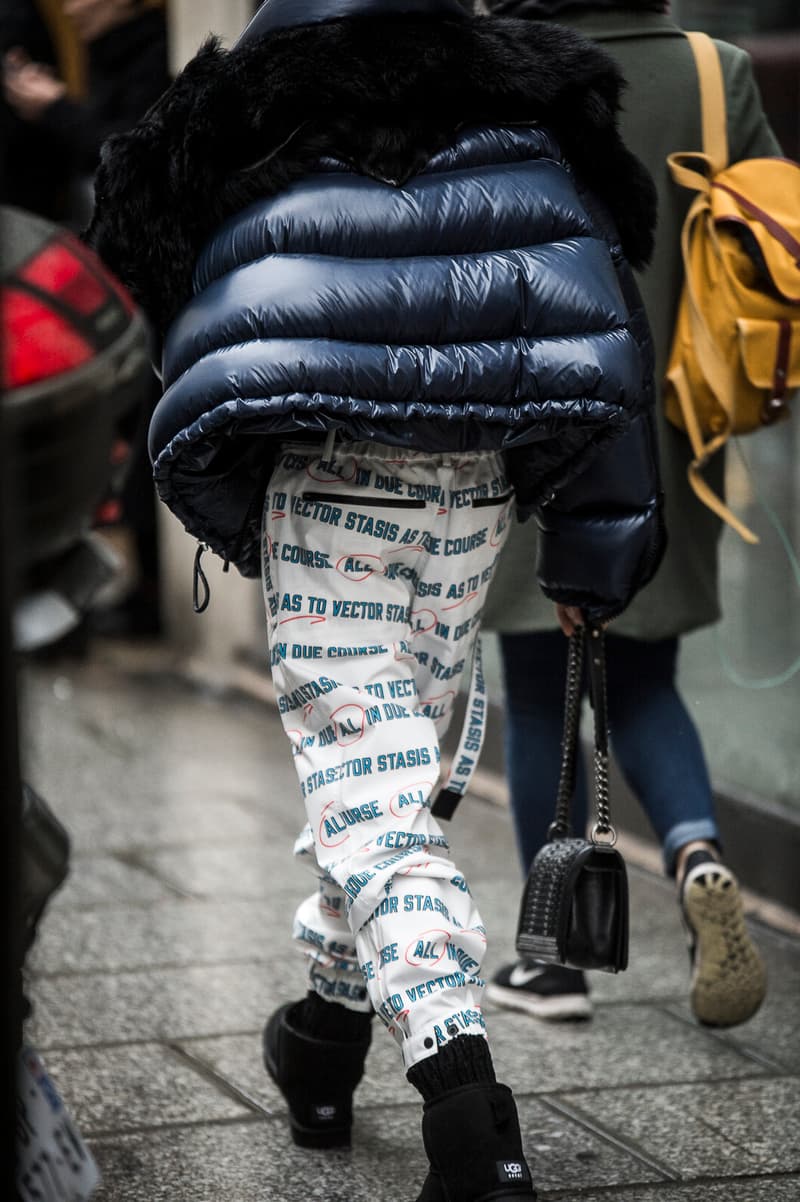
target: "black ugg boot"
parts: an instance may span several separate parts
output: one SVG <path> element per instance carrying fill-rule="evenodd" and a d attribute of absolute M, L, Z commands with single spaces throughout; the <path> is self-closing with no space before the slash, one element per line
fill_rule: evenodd
<path fill-rule="evenodd" d="M 264 1064 L 289 1104 L 291 1133 L 295 1144 L 302 1147 L 327 1148 L 350 1145 L 353 1093 L 361 1078 L 371 1037 L 370 1016 L 347 1011 L 336 1003 L 316 1003 L 331 1012 L 332 1020 L 338 1011 L 343 1021 L 342 1033 L 352 1038 L 334 1039 L 304 1032 L 303 1027 L 309 1025 L 307 1011 L 317 1000 L 313 998 L 281 1006 L 266 1023 L 263 1039 Z"/>
<path fill-rule="evenodd" d="M 523 1155 L 516 1107 L 509 1088 L 497 1083 L 488 1043 L 483 1037 L 463 1035 L 449 1041 L 434 1054 L 414 1064 L 407 1074 L 408 1080 L 421 1094 L 425 1102 L 422 1127 L 424 1143 L 432 1168 L 416 1202 L 521 1202 L 536 1199 L 529 1171 Z"/>
<path fill-rule="evenodd" d="M 531 1202 L 537 1197 L 523 1152 L 518 1117 L 511 1091 L 503 1084 L 478 1083 L 459 1087 L 426 1102 L 422 1122 L 423 1140 L 432 1169 L 417 1202 Z"/>

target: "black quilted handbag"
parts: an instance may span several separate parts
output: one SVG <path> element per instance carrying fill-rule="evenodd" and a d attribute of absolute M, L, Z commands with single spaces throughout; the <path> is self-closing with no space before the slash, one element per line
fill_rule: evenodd
<path fill-rule="evenodd" d="M 601 628 L 585 626 L 570 637 L 561 771 L 555 817 L 548 831 L 548 841 L 533 860 L 523 895 L 516 942 L 517 952 L 525 958 L 582 969 L 595 969 L 615 973 L 626 969 L 628 958 L 628 884 L 624 860 L 615 846 L 616 834 L 610 820 L 608 780 L 608 745 L 604 637 Z M 594 768 L 596 819 L 589 839 L 572 837 L 570 811 L 573 796 L 580 712 L 582 676 L 585 646 L 589 663 L 590 697 L 594 713 Z"/>

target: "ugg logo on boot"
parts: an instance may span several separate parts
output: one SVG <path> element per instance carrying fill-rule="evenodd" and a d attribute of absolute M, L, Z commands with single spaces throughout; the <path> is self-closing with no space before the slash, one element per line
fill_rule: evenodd
<path fill-rule="evenodd" d="M 336 1107 L 332 1105 L 319 1105 L 315 1107 L 315 1114 L 317 1119 L 321 1121 L 329 1121 L 336 1117 Z"/>
<path fill-rule="evenodd" d="M 515 1161 L 500 1161 L 497 1165 L 500 1180 L 504 1182 L 518 1182 L 528 1180 L 527 1166 L 523 1162 Z"/>

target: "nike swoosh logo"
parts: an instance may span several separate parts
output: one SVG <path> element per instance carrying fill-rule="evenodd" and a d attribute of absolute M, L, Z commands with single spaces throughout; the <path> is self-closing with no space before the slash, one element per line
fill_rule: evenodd
<path fill-rule="evenodd" d="M 538 965 L 531 968 L 521 964 L 516 964 L 509 976 L 509 984 L 514 987 L 521 987 L 526 985 L 543 971 L 542 966 Z"/>

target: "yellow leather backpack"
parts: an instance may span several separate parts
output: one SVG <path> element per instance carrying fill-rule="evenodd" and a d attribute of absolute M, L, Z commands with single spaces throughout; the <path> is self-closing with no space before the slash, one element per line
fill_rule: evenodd
<path fill-rule="evenodd" d="M 689 39 L 697 64 L 702 102 L 703 152 L 678 152 L 667 157 L 674 182 L 697 192 L 683 225 L 682 244 L 685 280 L 665 382 L 665 409 L 668 420 L 687 433 L 695 456 L 688 469 L 690 482 L 698 498 L 750 543 L 759 541 L 710 488 L 700 472 L 733 434 L 747 434 L 788 416 L 789 393 L 800 386 L 800 164 L 778 157 L 743 160 L 729 167 L 724 86 L 719 56 L 712 40 L 703 34 L 689 33 Z"/>

